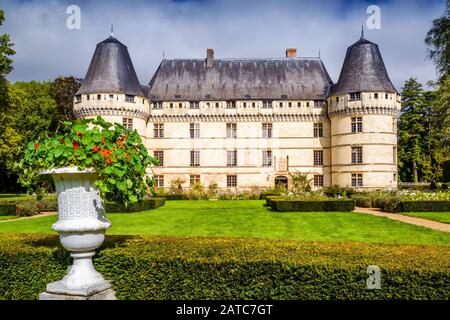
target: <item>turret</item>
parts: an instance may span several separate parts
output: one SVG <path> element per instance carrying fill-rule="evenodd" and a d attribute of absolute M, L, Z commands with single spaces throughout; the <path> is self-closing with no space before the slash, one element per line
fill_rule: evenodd
<path fill-rule="evenodd" d="M 332 184 L 337 185 L 354 187 L 358 189 L 376 189 L 397 188 L 397 118 L 400 108 L 400 96 L 390 80 L 377 44 L 364 39 L 363 32 L 361 38 L 348 48 L 338 82 L 331 87 L 328 99 L 328 113 L 331 124 L 331 150 Z"/>
<path fill-rule="evenodd" d="M 145 136 L 146 128 L 146 122 L 149 116 L 149 102 L 144 91 L 145 87 L 140 85 L 129 54 L 127 47 L 118 40 L 111 33 L 111 36 L 97 45 L 86 75 L 78 92 L 76 93 L 74 103 L 74 114 L 78 117 L 85 117 L 90 118 L 99 115 L 105 118 L 106 121 L 125 124 L 130 129 L 135 129 L 143 136 Z"/>

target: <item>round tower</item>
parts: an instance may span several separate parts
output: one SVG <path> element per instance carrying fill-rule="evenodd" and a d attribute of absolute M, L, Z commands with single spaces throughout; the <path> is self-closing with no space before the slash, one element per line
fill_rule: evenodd
<path fill-rule="evenodd" d="M 332 185 L 347 186 L 365 190 L 397 188 L 397 118 L 400 108 L 400 96 L 392 84 L 390 80 L 377 45 L 365 39 L 362 34 L 361 38 L 348 48 L 337 84 L 332 85 L 328 99 L 328 114 L 331 124 L 331 173 Z"/>
<path fill-rule="evenodd" d="M 149 102 L 146 96 L 146 87 L 140 85 L 129 54 L 126 46 L 119 41 L 111 34 L 111 36 L 97 45 L 86 75 L 79 90 L 76 94 L 74 100 L 74 113 L 76 117 L 92 118 L 100 115 L 108 122 L 125 124 L 129 129 L 136 129 L 141 136 L 145 137 L 146 129 L 146 125 L 149 115 Z"/>

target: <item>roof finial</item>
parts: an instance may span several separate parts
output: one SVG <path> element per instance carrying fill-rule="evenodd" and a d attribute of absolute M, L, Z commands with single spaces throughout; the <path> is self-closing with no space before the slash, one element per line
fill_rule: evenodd
<path fill-rule="evenodd" d="M 114 31 L 113 26 L 113 24 L 111 24 L 111 31 L 110 36 L 113 37 L 114 36 L 113 31 Z"/>
<path fill-rule="evenodd" d="M 361 28 L 361 39 L 360 37 L 361 40 L 364 39 L 364 26 L 362 23 Z"/>

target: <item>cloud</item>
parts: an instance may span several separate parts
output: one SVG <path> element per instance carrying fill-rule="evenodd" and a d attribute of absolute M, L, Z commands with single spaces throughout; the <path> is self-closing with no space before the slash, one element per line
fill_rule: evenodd
<path fill-rule="evenodd" d="M 365 12 L 370 2 L 352 1 L 298 1 L 224 0 L 208 1 L 204 0 L 150 1 L 81 1 L 30 0 L 26 1 L 7 1 L 3 6 L 7 20 L 0 33 L 9 33 L 15 45 L 14 70 L 7 78 L 12 81 L 49 80 L 61 75 L 72 75 L 83 78 L 86 72 L 96 44 L 109 36 L 110 25 L 114 24 L 114 35 L 127 45 L 141 83 L 147 84 L 165 54 L 165 58 L 197 58 L 206 56 L 206 48 L 214 48 L 216 57 L 230 58 L 249 57 L 255 58 L 282 57 L 286 47 L 296 47 L 300 56 L 317 56 L 319 51 L 333 82 L 337 81 L 347 47 L 359 39 L 361 26 L 370 15 Z M 381 11 L 381 30 L 365 30 L 366 39 L 378 43 L 391 79 L 398 90 L 407 78 L 414 75 L 422 82 L 435 79 L 435 69 L 431 62 L 425 60 L 426 48 L 423 41 L 433 19 L 439 17 L 444 11 L 444 1 L 378 1 Z M 81 7 L 81 30 L 70 30 L 66 28 L 66 8 L 73 3 Z"/>

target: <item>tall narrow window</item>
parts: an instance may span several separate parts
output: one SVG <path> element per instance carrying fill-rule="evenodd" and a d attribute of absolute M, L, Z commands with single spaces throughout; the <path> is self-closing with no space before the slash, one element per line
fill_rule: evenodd
<path fill-rule="evenodd" d="M 374 93 L 374 99 L 378 99 L 378 93 Z"/>
<path fill-rule="evenodd" d="M 164 164 L 164 151 L 154 151 L 154 157 L 159 161 L 158 166 L 163 166 Z"/>
<path fill-rule="evenodd" d="M 358 164 L 362 163 L 362 147 L 353 147 L 352 146 L 351 151 L 352 164 Z"/>
<path fill-rule="evenodd" d="M 314 165 L 323 165 L 323 150 L 314 150 L 313 157 Z"/>
<path fill-rule="evenodd" d="M 130 118 L 123 118 L 123 123 L 122 121 L 123 126 L 125 126 L 128 130 L 133 131 L 133 120 Z"/>
<path fill-rule="evenodd" d="M 154 138 L 163 138 L 164 136 L 164 124 L 160 123 L 155 123 L 154 126 Z"/>
<path fill-rule="evenodd" d="M 353 133 L 358 132 L 362 132 L 362 117 L 352 117 L 351 120 L 351 132 Z"/>
<path fill-rule="evenodd" d="M 190 126 L 190 137 L 193 138 L 200 138 L 200 124 L 198 123 L 191 123 Z"/>
<path fill-rule="evenodd" d="M 323 137 L 323 123 L 314 123 L 314 137 Z"/>
<path fill-rule="evenodd" d="M 192 187 L 198 184 L 200 184 L 200 175 L 190 175 L 190 186 Z"/>
<path fill-rule="evenodd" d="M 162 109 L 163 106 L 162 101 L 155 101 L 153 104 L 153 109 Z"/>
<path fill-rule="evenodd" d="M 262 126 L 262 130 L 263 138 L 272 138 L 272 123 L 263 123 Z"/>
<path fill-rule="evenodd" d="M 351 181 L 352 187 L 362 187 L 363 185 L 363 178 L 362 174 L 358 173 L 352 173 L 351 176 Z"/>
<path fill-rule="evenodd" d="M 263 150 L 263 166 L 268 167 L 272 166 L 272 151 L 270 150 Z"/>
<path fill-rule="evenodd" d="M 235 123 L 228 123 L 227 122 L 226 127 L 227 138 L 236 138 L 237 136 L 237 124 Z"/>
<path fill-rule="evenodd" d="M 317 187 L 323 187 L 323 175 L 314 175 L 314 186 Z"/>
<path fill-rule="evenodd" d="M 227 101 L 226 104 L 226 108 L 230 108 L 228 109 L 232 108 L 232 109 L 236 108 L 236 102 L 234 101 Z"/>
<path fill-rule="evenodd" d="M 227 187 L 236 187 L 237 185 L 237 176 L 235 175 L 227 175 Z"/>
<path fill-rule="evenodd" d="M 153 176 L 154 178 L 156 183 L 156 187 L 164 187 L 164 176 L 162 175 L 155 175 Z"/>
<path fill-rule="evenodd" d="M 227 166 L 237 166 L 237 150 L 228 150 L 227 153 Z"/>
<path fill-rule="evenodd" d="M 194 150 L 190 152 L 190 166 L 200 166 L 200 151 L 196 151 Z"/>
<path fill-rule="evenodd" d="M 392 131 L 393 133 L 397 133 L 397 118 L 395 117 L 393 117 L 392 122 Z"/>

